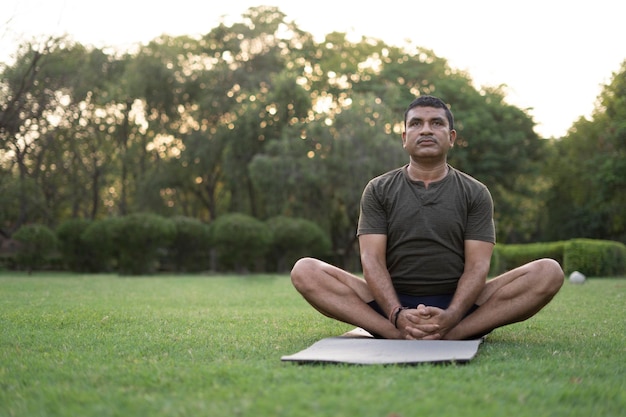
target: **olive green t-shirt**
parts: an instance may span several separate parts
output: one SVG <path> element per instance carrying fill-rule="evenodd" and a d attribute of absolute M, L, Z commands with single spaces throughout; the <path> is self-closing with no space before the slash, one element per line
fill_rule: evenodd
<path fill-rule="evenodd" d="M 361 202 L 357 236 L 365 234 L 387 234 L 386 262 L 393 284 L 397 292 L 416 296 L 454 293 L 459 279 L 464 269 L 464 242 L 469 239 L 495 243 L 495 229 L 493 219 L 493 204 L 491 196 L 486 186 L 468 175 L 451 167 L 444 179 L 429 184 L 427 189 L 421 181 L 412 181 L 407 175 L 407 165 L 372 179 L 364 189 Z"/>

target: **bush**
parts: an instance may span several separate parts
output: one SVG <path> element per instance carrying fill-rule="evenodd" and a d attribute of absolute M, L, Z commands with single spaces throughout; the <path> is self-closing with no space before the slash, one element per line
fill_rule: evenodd
<path fill-rule="evenodd" d="M 57 246 L 57 238 L 55 234 L 51 229 L 44 225 L 38 224 L 32 224 L 28 225 L 24 225 L 13 234 L 12 238 L 19 243 L 16 255 L 16 262 L 18 267 L 25 269 L 29 271 L 41 269 L 48 263 L 51 256 L 55 253 Z"/>
<path fill-rule="evenodd" d="M 119 249 L 117 244 L 118 238 L 117 234 L 120 229 L 121 217 L 109 217 L 109 218 L 94 220 L 87 227 L 81 236 L 81 239 L 87 247 L 87 251 L 93 255 L 91 261 L 100 272 L 108 271 L 117 268 L 117 261 Z"/>
<path fill-rule="evenodd" d="M 557 241 L 557 242 L 522 244 L 499 244 L 494 248 L 494 252 L 492 257 L 490 275 L 497 275 L 537 259 L 546 258 L 551 258 L 563 265 L 563 261 L 565 241 Z"/>
<path fill-rule="evenodd" d="M 297 259 L 305 256 L 322 257 L 328 254 L 331 249 L 331 242 L 329 237 L 318 225 L 311 221 L 304 219 L 291 218 L 284 216 L 278 216 L 267 220 L 266 223 L 272 233 L 272 242 L 271 249 L 269 253 L 271 262 L 275 265 L 278 272 L 284 272 L 291 268 Z"/>
<path fill-rule="evenodd" d="M 181 216 L 176 216 L 171 219 L 175 229 L 173 237 L 168 248 L 167 258 L 174 270 L 182 272 L 195 272 L 209 269 L 210 263 L 210 251 L 212 246 L 211 235 L 211 230 L 209 226 L 197 219 Z"/>
<path fill-rule="evenodd" d="M 118 222 L 114 223 L 113 240 L 117 248 L 116 252 L 118 273 L 122 274 L 135 275 L 149 274 L 155 272 L 158 267 L 158 261 L 160 252 L 165 250 L 170 244 L 175 235 L 175 227 L 173 222 L 159 215 L 148 213 L 135 213 L 119 218 Z"/>
<path fill-rule="evenodd" d="M 119 274 L 137 275 L 153 273 L 157 269 L 160 251 L 165 251 L 175 233 L 175 228 L 172 222 L 156 214 L 142 213 L 136 213 L 120 217 L 112 217 L 95 221 L 89 225 L 81 237 L 97 256 L 99 264 L 111 268 L 116 269 Z"/>
<path fill-rule="evenodd" d="M 83 237 L 84 233 L 93 221 L 86 219 L 81 219 L 77 218 L 68 220 L 60 224 L 56 229 L 56 233 L 59 243 L 59 248 L 63 258 L 64 265 L 70 270 L 76 272 L 100 272 L 106 269 L 106 265 L 100 262 L 96 252 Z"/>
<path fill-rule="evenodd" d="M 220 265 L 226 269 L 241 272 L 260 269 L 259 264 L 270 248 L 272 238 L 271 233 L 267 225 L 259 220 L 247 215 L 239 213 L 233 213 L 219 216 L 211 225 L 212 238 L 218 254 Z"/>
<path fill-rule="evenodd" d="M 534 260 L 542 258 L 552 258 L 559 262 L 567 275 L 574 271 L 579 271 L 588 276 L 615 276 L 626 275 L 626 245 L 613 241 L 586 239 L 576 239 L 568 241 L 561 241 L 546 243 L 518 244 L 498 244 L 493 252 L 490 275 L 495 276 Z"/>
<path fill-rule="evenodd" d="M 567 276 L 574 271 L 578 271 L 588 276 L 604 277 L 609 276 L 621 276 L 626 275 L 626 245 L 620 242 L 602 240 L 580 239 L 569 240 L 565 246 L 564 263 L 564 270 Z"/>

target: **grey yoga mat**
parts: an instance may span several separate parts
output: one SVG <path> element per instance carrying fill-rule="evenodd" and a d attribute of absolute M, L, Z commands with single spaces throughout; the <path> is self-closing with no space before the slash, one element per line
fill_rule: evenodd
<path fill-rule="evenodd" d="M 294 354 L 283 356 L 280 360 L 301 363 L 342 363 L 366 365 L 379 364 L 407 364 L 430 363 L 465 363 L 474 358 L 483 339 L 478 339 L 458 341 L 436 340 L 397 340 L 375 339 L 362 329 L 356 329 L 341 336 L 325 338 L 316 342 L 309 347 Z"/>

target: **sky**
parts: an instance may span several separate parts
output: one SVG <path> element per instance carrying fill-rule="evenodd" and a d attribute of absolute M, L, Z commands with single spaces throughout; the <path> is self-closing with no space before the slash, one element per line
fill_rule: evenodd
<path fill-rule="evenodd" d="M 217 26 L 223 17 L 228 22 L 238 21 L 248 8 L 261 5 L 276 6 L 301 29 L 311 33 L 321 42 L 325 34 L 335 31 L 347 33 L 352 40 L 365 36 L 380 39 L 391 45 L 404 46 L 409 39 L 412 45 L 430 49 L 438 56 L 446 59 L 452 68 L 467 72 L 477 87 L 506 85 L 507 102 L 529 111 L 537 124 L 536 131 L 542 137 L 562 137 L 579 117 L 590 117 L 603 86 L 609 83 L 626 58 L 626 30 L 623 20 L 626 15 L 626 2 L 615 0 L 450 0 L 444 1 L 402 0 L 362 1 L 319 0 L 307 3 L 295 0 L 180 0 L 164 2 L 152 0 L 109 0 L 102 2 L 83 0 L 3 0 L 0 16 L 0 62 L 7 62 L 19 43 L 34 36 L 67 34 L 82 44 L 127 50 L 138 43 L 146 43 L 161 35 L 202 35 Z"/>

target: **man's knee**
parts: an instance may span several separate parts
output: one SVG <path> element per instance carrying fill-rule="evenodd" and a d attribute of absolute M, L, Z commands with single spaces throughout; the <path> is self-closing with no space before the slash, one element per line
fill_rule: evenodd
<path fill-rule="evenodd" d="M 544 291 L 552 295 L 556 294 L 564 283 L 564 272 L 560 265 L 556 260 L 547 258 L 537 260 L 532 263 L 535 270 L 535 274 L 542 285 Z"/>
<path fill-rule="evenodd" d="M 319 269 L 319 261 L 313 258 L 307 258 L 300 258 L 294 265 L 291 271 L 291 280 L 294 287 L 300 291 L 306 288 L 307 284 L 311 284 L 311 280 L 316 274 L 316 270 Z"/>

